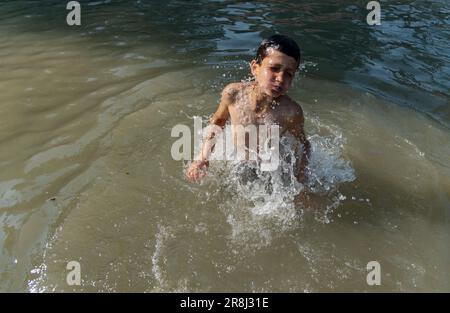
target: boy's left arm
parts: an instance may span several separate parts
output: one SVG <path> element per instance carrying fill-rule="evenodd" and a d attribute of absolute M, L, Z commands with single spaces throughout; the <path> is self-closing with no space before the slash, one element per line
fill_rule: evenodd
<path fill-rule="evenodd" d="M 296 161 L 296 168 L 298 169 L 297 178 L 300 183 L 305 183 L 307 180 L 307 168 L 310 156 L 311 151 L 311 147 L 310 143 L 307 139 L 304 130 L 304 116 L 301 108 L 298 104 L 296 109 L 289 119 L 288 127 L 287 130 L 304 146 L 300 154 L 298 145 L 295 151 Z"/>

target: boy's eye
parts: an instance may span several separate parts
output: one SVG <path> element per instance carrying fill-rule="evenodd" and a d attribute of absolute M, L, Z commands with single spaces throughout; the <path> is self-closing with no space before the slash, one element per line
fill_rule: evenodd
<path fill-rule="evenodd" d="M 271 70 L 275 72 L 277 72 L 281 69 L 278 67 L 270 67 Z"/>

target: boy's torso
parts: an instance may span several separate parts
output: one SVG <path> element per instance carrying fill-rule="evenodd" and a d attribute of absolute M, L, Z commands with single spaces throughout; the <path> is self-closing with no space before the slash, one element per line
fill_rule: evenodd
<path fill-rule="evenodd" d="M 279 141 L 289 130 L 289 120 L 300 106 L 286 95 L 277 98 L 272 105 L 267 106 L 262 109 L 258 110 L 256 102 L 251 93 L 252 89 L 252 83 L 240 83 L 235 85 L 233 103 L 228 106 L 232 128 L 232 135 L 235 146 L 239 149 L 238 138 L 245 138 L 243 144 L 246 151 L 245 159 L 249 160 L 250 155 L 248 154 L 249 148 L 249 138 L 244 135 L 247 130 L 245 128 L 250 125 L 255 125 L 259 133 L 259 126 L 269 127 L 274 124 L 279 126 Z M 260 140 L 256 138 L 257 144 L 256 154 L 259 150 Z M 240 125 L 244 127 L 234 127 Z"/>
<path fill-rule="evenodd" d="M 229 106 L 228 108 L 230 116 L 231 124 L 236 125 L 248 126 L 249 125 L 278 125 L 280 128 L 280 134 L 284 134 L 287 130 L 288 120 L 292 111 L 292 106 L 297 104 L 286 95 L 281 96 L 274 101 L 271 105 L 266 106 L 263 110 L 260 111 L 251 95 L 252 87 L 251 83 L 241 83 L 237 84 L 236 83 L 237 89 L 234 103 Z"/>

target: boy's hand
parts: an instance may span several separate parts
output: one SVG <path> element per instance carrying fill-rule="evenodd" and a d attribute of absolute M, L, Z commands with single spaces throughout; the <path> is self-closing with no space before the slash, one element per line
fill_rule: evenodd
<path fill-rule="evenodd" d="M 189 181 L 194 182 L 200 181 L 207 173 L 207 169 L 209 165 L 209 161 L 199 161 L 199 160 L 191 163 L 186 173 L 186 177 Z"/>

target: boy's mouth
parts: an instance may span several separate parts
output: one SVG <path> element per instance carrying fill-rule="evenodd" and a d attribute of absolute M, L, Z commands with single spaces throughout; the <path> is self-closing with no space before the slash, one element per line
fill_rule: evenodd
<path fill-rule="evenodd" d="M 272 85 L 272 91 L 274 91 L 278 93 L 282 93 L 283 89 L 283 88 L 282 86 Z"/>

